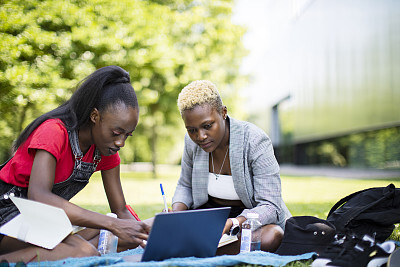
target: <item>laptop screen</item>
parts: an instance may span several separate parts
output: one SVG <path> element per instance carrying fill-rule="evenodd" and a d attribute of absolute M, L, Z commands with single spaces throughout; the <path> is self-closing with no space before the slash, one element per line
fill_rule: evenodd
<path fill-rule="evenodd" d="M 211 257 L 215 256 L 218 244 L 224 227 L 230 211 L 230 207 L 205 209 L 166 213 L 160 213 L 156 215 L 154 221 L 148 240 L 142 259 L 142 261 L 158 261 L 170 258 L 179 257 Z"/>

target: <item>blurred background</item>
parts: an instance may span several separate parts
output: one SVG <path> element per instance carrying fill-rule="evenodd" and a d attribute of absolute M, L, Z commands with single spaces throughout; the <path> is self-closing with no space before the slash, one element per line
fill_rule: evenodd
<path fill-rule="evenodd" d="M 249 38 L 245 40 L 245 45 L 256 48 L 249 51 L 257 54 L 252 58 L 245 58 L 243 67 L 254 76 L 248 86 L 250 94 L 257 97 L 250 97 L 249 118 L 268 132 L 273 142 L 279 163 L 293 163 L 299 165 L 310 165 L 389 169 L 400 169 L 400 2 L 388 0 L 318 0 L 278 1 L 257 1 L 258 8 L 253 10 L 252 1 L 237 1 L 237 10 L 249 10 L 246 18 L 238 15 L 238 21 L 245 21 L 251 18 L 253 32 L 248 32 Z"/>
<path fill-rule="evenodd" d="M 155 175 L 159 165 L 180 163 L 185 130 L 176 105 L 177 96 L 182 88 L 193 80 L 208 79 L 216 84 L 230 115 L 239 119 L 251 121 L 265 130 L 272 140 L 279 163 L 306 166 L 333 166 L 345 168 L 400 170 L 400 2 L 395 0 L 165 0 L 130 0 L 123 1 L 99 0 L 71 1 L 55 0 L 0 0 L 0 158 L 3 163 L 10 155 L 10 147 L 22 129 L 38 116 L 54 108 L 69 98 L 78 82 L 98 68 L 108 65 L 118 65 L 128 70 L 140 103 L 140 121 L 133 137 L 129 138 L 120 155 L 123 163 L 134 168 L 151 165 Z"/>

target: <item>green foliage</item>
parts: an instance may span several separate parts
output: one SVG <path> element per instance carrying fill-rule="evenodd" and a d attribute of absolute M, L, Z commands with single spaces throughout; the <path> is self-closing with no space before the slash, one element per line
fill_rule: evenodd
<path fill-rule="evenodd" d="M 400 126 L 386 129 L 351 135 L 348 140 L 349 150 L 349 162 L 354 166 L 366 166 L 374 168 L 400 168 L 400 152 L 398 148 L 400 147 Z"/>
<path fill-rule="evenodd" d="M 303 163 L 314 165 L 332 165 L 342 167 L 374 168 L 375 169 L 400 169 L 400 139 L 400 127 L 393 127 L 371 131 L 355 133 L 340 137 L 312 142 L 301 145 L 304 149 L 305 153 L 301 159 Z M 281 159 L 280 163 L 285 162 L 290 162 L 294 156 L 294 146 L 290 144 L 292 136 L 293 129 L 288 128 L 284 135 L 284 145 L 279 148 Z"/>
<path fill-rule="evenodd" d="M 236 84 L 244 79 L 238 75 L 239 64 L 246 53 L 240 40 L 244 32 L 243 28 L 231 23 L 232 0 L 206 1 L 146 1 L 134 0 L 117 2 L 102 0 L 70 1 L 46 0 L 10 0 L 0 6 L 0 128 L 2 132 L 0 139 L 0 159 L 4 160 L 11 143 L 28 123 L 41 114 L 51 110 L 70 97 L 77 82 L 98 68 L 108 65 L 118 65 L 130 72 L 132 83 L 137 93 L 140 106 L 140 122 L 134 137 L 127 142 L 127 149 L 121 152 L 122 162 L 139 161 L 148 161 L 160 151 L 159 159 L 179 161 L 174 144 L 184 136 L 180 116 L 176 106 L 177 96 L 181 88 L 194 79 L 209 79 L 216 83 L 232 109 L 236 100 Z"/>

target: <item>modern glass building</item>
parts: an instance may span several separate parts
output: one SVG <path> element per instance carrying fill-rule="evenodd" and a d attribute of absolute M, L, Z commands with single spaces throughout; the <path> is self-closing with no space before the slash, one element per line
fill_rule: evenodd
<path fill-rule="evenodd" d="M 400 169 L 400 0 L 316 0 L 314 1 L 291 1 L 292 5 L 296 2 L 302 2 L 292 17 L 288 31 L 275 48 L 275 56 L 270 59 L 279 62 L 273 72 L 265 74 L 281 77 L 282 81 L 276 90 L 288 90 L 290 97 L 285 98 L 274 106 L 272 124 L 270 131 L 271 137 L 274 141 L 279 161 L 300 164 L 323 164 L 340 166 Z"/>

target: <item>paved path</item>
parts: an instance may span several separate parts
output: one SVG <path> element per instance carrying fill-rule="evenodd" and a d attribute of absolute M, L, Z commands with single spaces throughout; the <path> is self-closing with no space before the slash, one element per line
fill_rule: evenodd
<path fill-rule="evenodd" d="M 302 166 L 285 164 L 281 164 L 281 175 L 298 176 L 317 176 L 336 177 L 340 178 L 363 179 L 382 179 L 389 178 L 389 179 L 398 178 L 400 181 L 400 170 L 386 170 L 364 169 L 347 168 L 331 167 L 309 166 Z M 149 163 L 133 163 L 128 165 L 121 165 L 121 171 L 151 171 L 153 166 Z M 179 173 L 181 167 L 177 165 L 158 165 L 157 168 L 158 172 L 169 171 L 174 170 Z"/>
<path fill-rule="evenodd" d="M 332 167 L 308 166 L 300 166 L 294 165 L 280 164 L 281 170 L 281 175 L 298 176 L 322 176 L 343 178 L 362 179 L 373 179 L 398 178 L 400 181 L 400 170 L 387 170 L 365 169 L 346 168 Z"/>

